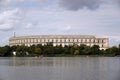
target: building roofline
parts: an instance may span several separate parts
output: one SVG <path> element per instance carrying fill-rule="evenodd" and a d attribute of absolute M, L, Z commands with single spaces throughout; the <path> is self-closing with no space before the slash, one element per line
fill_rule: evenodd
<path fill-rule="evenodd" d="M 26 36 L 22 36 L 12 37 L 9 39 L 18 38 L 30 38 L 35 37 L 33 38 L 38 37 L 45 37 L 43 38 L 48 37 L 72 37 L 77 38 L 75 37 L 88 38 L 103 38 L 101 37 L 97 37 L 94 35 L 30 35 Z"/>

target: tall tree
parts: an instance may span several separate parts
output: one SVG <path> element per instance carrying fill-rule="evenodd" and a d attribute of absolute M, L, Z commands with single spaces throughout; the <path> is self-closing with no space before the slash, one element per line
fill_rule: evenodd
<path fill-rule="evenodd" d="M 101 48 L 97 45 L 93 45 L 91 48 L 91 53 L 94 55 L 99 55 L 100 49 L 98 48 Z"/>

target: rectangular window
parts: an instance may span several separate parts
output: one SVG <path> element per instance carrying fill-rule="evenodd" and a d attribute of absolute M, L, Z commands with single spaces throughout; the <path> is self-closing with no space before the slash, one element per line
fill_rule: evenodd
<path fill-rule="evenodd" d="M 104 40 L 102 40 L 102 43 L 104 43 Z"/>
<path fill-rule="evenodd" d="M 89 39 L 89 42 L 91 42 L 91 39 Z"/>

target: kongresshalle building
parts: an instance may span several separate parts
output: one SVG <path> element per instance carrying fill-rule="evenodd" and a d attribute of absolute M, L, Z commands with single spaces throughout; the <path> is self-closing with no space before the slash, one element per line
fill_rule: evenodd
<path fill-rule="evenodd" d="M 11 46 L 15 46 L 19 45 L 19 46 L 23 45 L 28 46 L 40 44 L 43 45 L 48 45 L 46 44 L 51 43 L 54 45 L 52 46 L 57 46 L 62 45 L 64 47 L 65 45 L 69 46 L 70 45 L 76 45 L 81 46 L 79 45 L 84 44 L 88 46 L 99 45 L 100 49 L 107 49 L 108 47 L 108 42 L 109 42 L 108 38 L 102 37 L 97 37 L 93 35 L 39 35 L 37 36 L 25 36 L 13 37 L 9 39 L 9 45 Z"/>

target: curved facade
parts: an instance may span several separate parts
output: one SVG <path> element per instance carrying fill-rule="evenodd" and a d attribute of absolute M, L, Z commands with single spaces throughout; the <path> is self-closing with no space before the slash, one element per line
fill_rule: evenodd
<path fill-rule="evenodd" d="M 52 46 L 62 45 L 64 47 L 65 45 L 69 46 L 70 45 L 76 45 L 81 46 L 79 45 L 84 44 L 88 46 L 99 45 L 100 47 L 100 49 L 107 49 L 108 47 L 108 38 L 97 37 L 92 35 L 41 35 L 37 36 L 27 36 L 13 37 L 9 39 L 9 45 L 12 46 L 23 45 L 28 46 L 40 44 L 45 45 L 49 43 L 51 43 L 54 45 Z"/>

